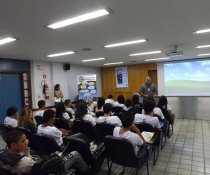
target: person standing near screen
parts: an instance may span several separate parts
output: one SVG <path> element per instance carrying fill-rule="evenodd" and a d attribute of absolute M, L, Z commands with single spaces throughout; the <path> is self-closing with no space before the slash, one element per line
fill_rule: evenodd
<path fill-rule="evenodd" d="M 61 90 L 60 89 L 60 84 L 56 84 L 54 88 L 54 99 L 55 105 L 56 107 L 57 103 L 62 102 L 63 94 Z"/>
<path fill-rule="evenodd" d="M 144 97 L 155 97 L 153 96 L 157 95 L 157 91 L 156 87 L 151 81 L 151 77 L 146 77 L 145 82 L 146 83 L 143 83 L 140 87 L 140 89 L 139 94 Z"/>

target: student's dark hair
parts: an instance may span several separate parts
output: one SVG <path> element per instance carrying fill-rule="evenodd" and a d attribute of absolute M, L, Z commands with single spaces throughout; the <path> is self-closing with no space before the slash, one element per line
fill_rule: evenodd
<path fill-rule="evenodd" d="M 125 104 L 125 99 L 123 95 L 119 95 L 118 98 L 118 103 L 121 104 Z"/>
<path fill-rule="evenodd" d="M 135 94 L 132 96 L 132 104 L 134 105 L 139 104 L 139 95 Z"/>
<path fill-rule="evenodd" d="M 76 119 L 82 120 L 83 116 L 87 114 L 88 113 L 87 106 L 86 102 L 84 100 L 80 100 L 76 105 L 75 108 L 76 106 L 76 110 L 75 115 Z"/>
<path fill-rule="evenodd" d="M 99 97 L 97 103 L 97 108 L 100 109 L 102 108 L 105 103 L 105 99 L 103 97 Z"/>
<path fill-rule="evenodd" d="M 17 108 L 14 106 L 12 106 L 8 108 L 6 114 L 8 116 L 12 116 L 16 114 L 17 112 Z"/>
<path fill-rule="evenodd" d="M 143 107 L 145 112 L 148 113 L 152 112 L 156 105 L 154 100 L 147 98 L 148 99 L 144 99 L 143 103 Z"/>
<path fill-rule="evenodd" d="M 53 110 L 49 109 L 45 111 L 43 115 L 43 122 L 45 123 L 49 121 L 49 120 L 55 116 L 55 112 Z"/>
<path fill-rule="evenodd" d="M 111 110 L 112 112 L 112 105 L 110 103 L 106 103 L 105 105 L 104 103 L 103 110 L 105 114 L 108 114 Z"/>
<path fill-rule="evenodd" d="M 65 112 L 65 106 L 63 102 L 59 102 L 56 106 L 56 118 L 63 118 L 63 112 Z"/>
<path fill-rule="evenodd" d="M 38 103 L 38 107 L 41 108 L 47 103 L 43 100 L 39 100 Z"/>
<path fill-rule="evenodd" d="M 108 96 L 108 99 L 112 99 L 113 97 L 110 93 Z"/>
<path fill-rule="evenodd" d="M 129 98 L 127 98 L 125 104 L 126 107 L 131 107 L 132 105 L 132 100 Z"/>
<path fill-rule="evenodd" d="M 60 86 L 60 84 L 56 84 L 54 87 L 54 90 L 58 90 Z"/>
<path fill-rule="evenodd" d="M 15 129 L 15 130 L 9 132 L 6 137 L 6 143 L 9 148 L 10 148 L 12 143 L 17 143 L 20 139 L 22 136 L 23 134 L 24 136 L 24 132 L 20 131 Z"/>
<path fill-rule="evenodd" d="M 72 101 L 70 99 L 66 99 L 64 102 L 65 106 L 66 106 Z"/>
<path fill-rule="evenodd" d="M 123 112 L 121 115 L 121 119 L 120 117 L 122 124 L 122 126 L 125 128 L 127 128 L 131 126 L 134 120 L 134 116 L 127 112 Z"/>
<path fill-rule="evenodd" d="M 166 96 L 162 96 L 159 98 L 158 105 L 157 106 L 162 109 L 163 107 L 164 105 L 167 110 L 167 103 L 168 105 L 167 97 Z"/>

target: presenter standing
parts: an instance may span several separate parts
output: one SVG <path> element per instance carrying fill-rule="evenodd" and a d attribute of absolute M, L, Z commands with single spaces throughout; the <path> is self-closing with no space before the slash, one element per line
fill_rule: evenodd
<path fill-rule="evenodd" d="M 151 81 L 151 77 L 146 77 L 145 82 L 146 83 L 143 83 L 140 87 L 140 89 L 139 94 L 144 97 L 155 97 L 153 96 L 157 95 L 157 91 L 156 87 Z"/>
<path fill-rule="evenodd" d="M 60 89 L 60 84 L 56 84 L 54 88 L 54 102 L 56 107 L 57 103 L 62 102 L 63 94 L 61 90 Z"/>

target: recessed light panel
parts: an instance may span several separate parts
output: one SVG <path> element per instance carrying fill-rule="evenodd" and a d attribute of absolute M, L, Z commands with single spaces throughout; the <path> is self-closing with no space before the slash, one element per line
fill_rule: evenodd
<path fill-rule="evenodd" d="M 106 45 L 103 47 L 108 48 L 115 47 L 127 45 L 136 44 L 146 42 L 146 39 L 141 39 L 139 40 L 129 41 L 118 43 L 117 43 Z"/>
<path fill-rule="evenodd" d="M 107 10 L 103 9 L 95 11 L 85 14 L 75 17 L 64 20 L 53 24 L 46 26 L 53 29 L 57 29 L 63 27 L 77 23 L 85 21 L 99 17 L 106 15 L 110 14 L 109 13 Z"/>
<path fill-rule="evenodd" d="M 1 45 L 17 40 L 14 38 L 9 37 L 7 38 L 1 39 L 0 41 L 0 45 Z"/>
<path fill-rule="evenodd" d="M 138 56 L 145 55 L 156 54 L 161 53 L 160 49 L 159 51 L 151 51 L 147 52 L 135 53 L 128 55 L 131 56 Z"/>
<path fill-rule="evenodd" d="M 65 52 L 53 54 L 48 55 L 47 57 L 54 57 L 68 55 L 76 53 L 73 51 L 67 51 L 69 52 Z"/>
<path fill-rule="evenodd" d="M 106 59 L 104 58 L 97 58 L 93 59 L 90 59 L 82 60 L 82 62 L 87 62 L 98 61 Z"/>

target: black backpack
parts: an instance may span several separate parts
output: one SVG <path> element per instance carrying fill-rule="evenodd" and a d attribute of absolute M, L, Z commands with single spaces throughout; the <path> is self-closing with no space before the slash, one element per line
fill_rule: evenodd
<path fill-rule="evenodd" d="M 39 162 L 35 164 L 34 165 L 30 174 L 31 175 L 61 175 L 65 174 L 64 163 L 64 162 L 61 157 L 60 157 L 55 154 L 54 154 L 52 155 L 51 155 L 43 159 Z"/>

